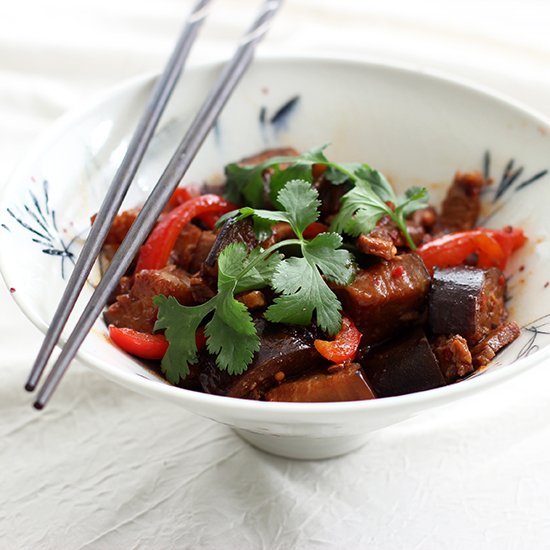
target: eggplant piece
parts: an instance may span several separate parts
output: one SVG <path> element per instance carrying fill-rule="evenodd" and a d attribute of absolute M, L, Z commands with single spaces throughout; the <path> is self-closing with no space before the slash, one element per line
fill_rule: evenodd
<path fill-rule="evenodd" d="M 483 269 L 464 266 L 444 269 L 435 268 L 429 299 L 429 321 L 432 332 L 437 335 L 461 334 L 471 346 L 476 343 L 482 338 L 501 324 L 505 319 L 507 315 L 504 302 L 505 290 L 505 281 L 501 271 L 495 268 Z"/>
<path fill-rule="evenodd" d="M 206 302 L 216 294 L 217 286 L 217 261 L 220 253 L 228 244 L 239 242 L 244 243 L 248 250 L 252 250 L 257 244 L 252 222 L 249 218 L 240 221 L 228 220 L 216 236 L 211 231 L 203 231 L 196 247 L 194 255 L 189 268 L 192 273 L 196 273 L 191 279 L 191 288 L 194 300 L 198 305 Z"/>
<path fill-rule="evenodd" d="M 362 366 L 368 382 L 378 397 L 387 397 L 401 395 L 431 389 L 447 385 L 429 343 L 422 329 L 416 328 L 399 338 L 388 342 L 370 351 L 362 360 Z"/>
<path fill-rule="evenodd" d="M 422 260 L 414 252 L 394 257 L 392 261 L 383 261 L 364 269 L 359 270 L 353 283 L 347 286 L 332 286 L 342 303 L 343 308 L 363 335 L 362 344 L 367 345 L 380 342 L 406 327 L 418 323 L 425 313 L 430 283 L 430 277 Z"/>
<path fill-rule="evenodd" d="M 336 186 L 322 175 L 313 182 L 313 186 L 318 192 L 320 203 L 320 219 L 324 221 L 327 217 L 335 214 L 341 209 L 341 198 L 353 187 L 348 183 L 343 183 Z"/>
<path fill-rule="evenodd" d="M 251 219 L 247 218 L 242 220 L 236 221 L 232 219 L 227 220 L 218 233 L 203 262 L 196 267 L 201 270 L 194 281 L 199 288 L 204 285 L 212 290 L 212 295 L 215 294 L 217 283 L 218 270 L 217 261 L 220 254 L 225 247 L 232 243 L 244 243 L 248 250 L 252 250 L 258 244 Z M 199 299 L 204 293 L 201 287 L 198 292 Z M 198 284 L 199 278 L 201 282 Z"/>
<path fill-rule="evenodd" d="M 248 250 L 252 250 L 258 243 L 255 234 L 252 222 L 250 218 L 246 218 L 238 221 L 231 219 L 227 220 L 220 230 L 213 245 L 212 246 L 209 253 L 204 262 L 205 266 L 210 269 L 215 268 L 219 254 L 228 244 L 240 242 L 244 243 Z"/>
<path fill-rule="evenodd" d="M 260 348 L 246 371 L 239 375 L 232 375 L 218 368 L 212 355 L 205 356 L 201 362 L 203 366 L 199 379 L 205 392 L 213 394 L 252 399 L 262 399 L 266 391 L 278 384 L 281 379 L 296 377 L 307 371 L 321 368 L 329 364 L 317 351 L 314 346 L 314 340 L 320 336 L 315 328 L 310 327 L 292 326 L 269 323 L 264 318 L 260 318 L 255 321 L 257 331 L 260 338 Z"/>
<path fill-rule="evenodd" d="M 365 378 L 360 365 L 356 363 L 333 365 L 324 372 L 318 372 L 310 374 L 295 380 L 284 383 L 268 391 L 265 397 L 266 401 L 293 402 L 335 402 L 364 400 L 376 398 Z"/>

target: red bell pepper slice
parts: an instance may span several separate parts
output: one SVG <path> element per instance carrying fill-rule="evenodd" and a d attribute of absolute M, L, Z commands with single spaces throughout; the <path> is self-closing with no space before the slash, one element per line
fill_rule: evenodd
<path fill-rule="evenodd" d="M 333 340 L 329 341 L 318 339 L 314 341 L 314 346 L 321 355 L 330 361 L 337 363 L 349 362 L 354 359 L 358 349 L 362 334 L 356 327 L 351 319 L 344 314 L 342 317 L 342 327 Z"/>
<path fill-rule="evenodd" d="M 121 349 L 126 352 L 144 359 L 161 360 L 168 349 L 169 343 L 163 334 L 152 334 L 140 332 L 129 328 L 120 328 L 113 325 L 109 325 L 109 335 L 114 344 Z M 200 326 L 196 333 L 196 343 L 198 351 L 203 349 L 206 343 L 206 339 L 203 328 Z"/>
<path fill-rule="evenodd" d="M 120 328 L 113 325 L 109 325 L 109 336 L 116 346 L 130 354 L 146 359 L 158 360 L 162 359 L 168 348 L 169 344 L 164 335 L 160 334 L 150 334 L 137 331 L 127 328 Z"/>
<path fill-rule="evenodd" d="M 198 190 L 194 189 L 189 189 L 185 187 L 177 187 L 167 204 L 166 211 L 170 211 L 194 197 L 198 196 Z M 222 214 L 210 212 L 206 212 L 197 216 L 197 217 L 206 228 L 212 230 L 216 227 L 216 224 Z"/>
<path fill-rule="evenodd" d="M 166 211 L 170 211 L 191 199 L 192 197 L 197 195 L 191 193 L 189 189 L 185 187 L 177 187 L 174 192 L 170 198 L 166 206 Z"/>
<path fill-rule="evenodd" d="M 417 248 L 417 252 L 423 260 L 431 275 L 435 267 L 445 268 L 462 265 L 470 255 L 476 253 L 478 257 L 477 266 L 483 268 L 496 267 L 504 269 L 508 260 L 512 253 L 523 245 L 527 240 L 522 229 L 509 227 L 502 230 L 496 230 L 484 228 L 479 228 L 467 231 L 454 233 L 437 238 Z"/>
<path fill-rule="evenodd" d="M 158 222 L 140 251 L 137 263 L 136 272 L 145 269 L 160 269 L 165 266 L 179 234 L 185 225 L 198 216 L 205 213 L 223 214 L 237 208 L 218 195 L 207 194 L 191 198 L 169 212 Z"/>
<path fill-rule="evenodd" d="M 523 246 L 527 242 L 527 238 L 521 228 L 516 228 L 511 226 L 507 226 L 500 230 L 496 230 L 486 229 L 485 231 L 495 239 L 498 241 L 506 255 L 510 257 L 512 253 Z"/>

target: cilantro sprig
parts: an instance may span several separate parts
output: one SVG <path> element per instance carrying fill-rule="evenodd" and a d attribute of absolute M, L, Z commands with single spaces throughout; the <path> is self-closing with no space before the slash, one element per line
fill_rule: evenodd
<path fill-rule="evenodd" d="M 266 254 L 257 248 L 249 255 L 243 243 L 233 243 L 224 248 L 218 259 L 218 293 L 205 303 L 197 306 L 183 306 L 174 297 L 156 296 L 153 300 L 158 307 L 158 315 L 154 330 L 165 330 L 165 335 L 170 344 L 160 366 L 170 383 L 177 383 L 189 373 L 189 365 L 196 363 L 198 353 L 195 337 L 198 328 L 208 316 L 209 319 L 205 326 L 208 351 L 217 356 L 216 361 L 219 368 L 233 374 L 242 373 L 251 361 L 254 354 L 259 348 L 259 339 L 251 316 L 245 305 L 234 298 L 234 294 L 248 290 L 265 287 L 269 282 L 277 265 L 281 258 L 278 254 Z"/>
<path fill-rule="evenodd" d="M 297 238 L 282 241 L 271 248 L 294 244 L 299 245 L 302 257 L 288 257 L 277 264 L 271 283 L 272 288 L 280 294 L 266 311 L 265 316 L 268 321 L 304 325 L 310 324 L 314 314 L 318 326 L 332 335 L 337 333 L 341 326 L 341 305 L 336 296 L 326 283 L 325 279 L 340 285 L 350 284 L 354 274 L 352 256 L 347 250 L 341 249 L 342 237 L 335 233 L 321 233 L 309 241 L 302 236 L 306 228 L 318 219 L 320 202 L 317 191 L 305 180 L 292 180 L 278 193 L 277 200 L 284 211 L 270 211 L 246 207 L 240 210 L 239 219 L 251 216 L 257 219 L 273 222 L 279 221 L 288 222 Z"/>
<path fill-rule="evenodd" d="M 320 164 L 328 167 L 327 177 L 335 184 L 339 184 L 353 177 L 353 172 L 348 170 L 356 165 L 344 165 L 330 162 L 325 155 L 324 151 L 328 145 L 323 146 L 309 150 L 297 156 L 280 156 L 272 157 L 259 164 L 253 165 L 243 165 L 236 163 L 229 164 L 225 166 L 226 184 L 226 197 L 233 202 L 244 202 L 254 208 L 261 208 L 264 204 L 264 183 L 263 174 L 266 169 L 271 169 L 269 192 L 270 202 L 277 207 L 281 206 L 277 202 L 279 193 L 291 180 L 300 180 L 311 183 L 313 178 L 311 167 L 315 164 Z"/>
<path fill-rule="evenodd" d="M 335 233 L 322 233 L 310 240 L 303 237 L 305 229 L 318 219 L 320 202 L 317 191 L 305 180 L 292 180 L 278 193 L 277 200 L 283 210 L 273 211 L 245 207 L 236 213 L 236 220 L 250 217 L 270 223 L 281 221 L 289 223 L 297 238 L 283 240 L 266 249 L 258 248 L 249 253 L 243 244 L 231 244 L 224 248 L 218 258 L 218 293 L 205 303 L 197 306 L 183 306 L 173 297 L 158 296 L 153 299 L 159 309 L 155 330 L 164 330 L 170 345 L 162 361 L 162 368 L 170 382 L 177 383 L 189 373 L 189 365 L 195 363 L 199 357 L 194 334 L 206 320 L 205 329 L 208 351 L 216 356 L 217 367 L 232 374 L 242 373 L 250 363 L 260 344 L 253 320 L 245 306 L 234 297 L 235 293 L 271 286 L 279 295 L 263 314 L 268 321 L 304 325 L 310 324 L 314 316 L 318 326 L 330 334 L 336 334 L 341 326 L 341 304 L 325 280 L 343 285 L 350 284 L 354 275 L 352 257 L 348 250 L 341 249 L 342 237 Z M 302 257 L 282 257 L 277 250 L 292 245 L 298 247 Z"/>
<path fill-rule="evenodd" d="M 399 229 L 405 238 L 409 247 L 414 251 L 416 247 L 407 229 L 406 222 L 406 217 L 416 210 L 428 206 L 428 192 L 426 188 L 413 187 L 407 190 L 404 197 L 397 197 L 388 181 L 381 173 L 363 164 L 356 174 L 355 186 L 342 197 L 340 210 L 331 224 L 331 229 L 336 232 L 349 234 L 353 236 L 370 233 L 383 216 L 388 216 Z"/>
<path fill-rule="evenodd" d="M 414 251 L 416 247 L 407 229 L 405 220 L 408 215 L 428 205 L 428 191 L 424 188 L 413 187 L 407 191 L 403 197 L 398 197 L 390 184 L 383 174 L 364 163 L 355 163 L 341 164 L 329 161 L 324 153 L 326 145 L 295 156 L 273 157 L 257 165 L 242 165 L 235 163 L 227 165 L 225 171 L 227 179 L 226 194 L 229 200 L 238 201 L 242 199 L 253 208 L 261 208 L 264 203 L 264 171 L 270 169 L 269 200 L 276 208 L 281 206 L 278 202 L 278 195 L 288 182 L 297 179 L 312 182 L 312 164 L 319 164 L 327 167 L 323 176 L 335 185 L 351 183 L 354 187 L 341 198 L 342 206 L 331 227 L 332 231 L 357 236 L 362 233 L 368 234 L 383 216 L 388 216 L 397 226 L 405 238 L 409 247 Z"/>

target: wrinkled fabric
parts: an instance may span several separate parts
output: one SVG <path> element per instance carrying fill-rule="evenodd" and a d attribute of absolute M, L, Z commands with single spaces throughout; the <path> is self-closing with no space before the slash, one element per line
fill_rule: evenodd
<path fill-rule="evenodd" d="M 550 383 L 550 365 L 542 365 L 509 382 L 458 403 L 373 434 L 366 446 L 348 456 L 320 462 L 301 462 L 272 457 L 250 447 L 227 428 L 192 415 L 182 409 L 132 393 L 75 363 L 44 413 L 31 409 L 31 396 L 21 389 L 40 342 L 39 333 L 12 303 L 8 290 L 0 287 L 0 548 L 45 549 L 276 549 L 421 549 L 427 548 L 546 549 L 550 534 L 547 500 L 550 489 L 550 405 L 546 389 Z M 261 49 L 264 54 L 287 53 L 332 55 L 393 62 L 459 77 L 504 93 L 550 116 L 550 3 L 543 0 L 463 1 L 288 0 Z M 191 2 L 171 0 L 21 0 L 4 4 L 0 21 L 0 183 L 5 182 L 34 139 L 61 114 L 130 77 L 162 68 Z M 190 60 L 193 64 L 226 57 L 259 2 L 227 0 L 217 2 Z"/>

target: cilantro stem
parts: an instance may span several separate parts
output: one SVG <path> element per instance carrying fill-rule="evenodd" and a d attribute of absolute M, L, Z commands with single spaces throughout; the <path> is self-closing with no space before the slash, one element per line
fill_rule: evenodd
<path fill-rule="evenodd" d="M 417 248 L 410 235 L 405 223 L 401 220 L 395 220 L 398 227 L 405 238 L 408 245 L 411 250 L 413 251 Z"/>
<path fill-rule="evenodd" d="M 412 239 L 406 226 L 406 223 L 402 215 L 403 214 L 396 213 L 392 211 L 390 216 L 396 224 L 400 230 L 403 236 L 405 237 L 407 244 L 412 251 L 416 250 L 416 246 Z"/>
<path fill-rule="evenodd" d="M 405 220 L 398 214 L 397 214 L 389 207 L 384 202 L 385 209 L 388 215 L 394 222 L 404 237 L 410 249 L 414 251 L 417 248 L 411 237 L 407 228 Z M 341 165 L 333 162 L 327 162 L 326 165 L 335 169 L 346 175 L 350 179 L 355 182 L 361 181 L 366 181 L 361 178 Z"/>
<path fill-rule="evenodd" d="M 337 163 L 329 162 L 325 162 L 327 163 L 318 163 L 320 164 L 324 164 L 344 174 L 353 181 L 358 181 L 360 178 L 355 174 L 344 167 L 344 166 Z"/>
<path fill-rule="evenodd" d="M 303 241 L 299 239 L 287 239 L 275 244 L 266 249 L 263 253 L 253 260 L 237 275 L 236 280 L 236 285 L 240 278 L 244 277 L 247 273 L 262 261 L 263 261 L 268 257 L 274 252 L 279 249 L 285 246 L 292 245 L 302 245 Z"/>

